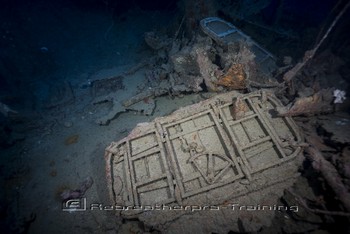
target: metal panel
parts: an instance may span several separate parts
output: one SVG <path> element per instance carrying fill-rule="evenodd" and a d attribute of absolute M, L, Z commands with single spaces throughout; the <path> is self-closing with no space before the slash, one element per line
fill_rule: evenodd
<path fill-rule="evenodd" d="M 112 143 L 106 150 L 107 176 L 111 195 L 116 203 L 127 205 L 147 205 L 176 203 L 180 204 L 183 200 L 244 179 L 249 182 L 261 171 L 272 169 L 292 159 L 302 151 L 299 145 L 302 139 L 295 124 L 291 118 L 275 116 L 275 109 L 281 105 L 273 95 L 263 92 L 259 92 L 228 99 L 229 101 L 222 102 L 215 99 L 208 100 L 205 105 L 198 105 L 192 109 L 158 119 L 148 125 L 146 130 L 140 127 L 126 138 L 116 143 Z M 243 111 L 238 116 L 234 111 L 238 101 Z"/>

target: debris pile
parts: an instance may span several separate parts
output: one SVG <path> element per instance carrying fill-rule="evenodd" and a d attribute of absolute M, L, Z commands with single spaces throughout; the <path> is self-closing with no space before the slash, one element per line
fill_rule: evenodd
<path fill-rule="evenodd" d="M 293 214 L 287 213 L 282 215 L 301 216 L 305 219 L 320 221 L 319 213 L 330 215 L 348 215 L 348 192 L 344 191 L 349 188 L 349 135 L 338 130 L 348 125 L 349 117 L 339 118 L 329 117 L 344 110 L 349 104 L 346 94 L 348 88 L 341 72 L 345 62 L 328 50 L 318 53 L 319 46 L 305 52 L 305 56 L 294 65 L 291 56 L 285 56 L 279 68 L 274 56 L 230 23 L 215 17 L 209 17 L 199 23 L 203 32 L 190 39 L 170 38 L 157 32 L 145 33 L 145 42 L 154 53 L 153 57 L 131 68 L 126 72 L 91 81 L 91 88 L 94 98 L 92 102 L 95 106 L 108 104 L 108 112 L 96 120 L 97 124 L 106 125 L 121 112 L 134 111 L 146 115 L 152 115 L 156 106 L 156 97 L 167 95 L 171 98 L 189 93 L 207 92 L 217 94 L 214 98 L 179 110 L 170 116 L 157 119 L 153 122 L 141 124 L 132 131 L 127 138 L 112 144 L 106 149 L 107 177 L 113 202 L 121 206 L 151 204 L 155 202 L 174 205 L 190 205 L 199 200 L 202 205 L 220 205 L 235 201 L 244 203 L 261 202 L 278 203 L 281 197 L 290 206 L 305 207 L 304 213 Z M 166 212 L 135 212 L 116 212 L 124 218 L 137 218 L 147 226 L 163 231 L 174 230 L 180 231 L 188 215 L 199 223 L 214 219 L 210 213 L 180 211 Z M 340 200 L 334 210 L 326 206 L 310 206 L 309 200 L 317 201 L 312 192 L 292 187 L 298 175 L 297 168 L 303 168 L 302 161 L 311 162 L 313 176 L 322 176 Z M 274 214 L 256 217 L 247 211 L 228 218 L 228 213 L 222 211 L 214 223 L 209 224 L 210 230 L 219 232 L 238 231 L 257 231 L 262 225 L 269 226 Z M 127 90 L 126 79 L 136 74 L 144 80 L 131 95 L 120 96 L 118 92 Z M 316 223 L 292 227 L 301 232 L 317 227 Z M 303 132 L 289 134 L 290 129 L 299 129 L 290 117 L 295 117 Z M 303 148 L 305 157 L 286 158 L 296 150 L 302 155 Z M 278 178 L 282 179 L 273 185 L 268 184 Z M 254 168 L 264 167 L 255 175 Z M 214 227 L 231 224 L 219 230 Z M 283 163 L 289 168 L 286 173 Z M 276 191 L 272 196 L 269 189 Z M 307 212 L 316 213 L 312 217 Z M 329 118 L 325 119 L 324 114 L 328 114 Z M 226 198 L 223 194 L 233 195 Z M 303 143 L 304 136 L 308 143 Z M 231 191 L 227 185 L 233 186 Z"/>
<path fill-rule="evenodd" d="M 107 124 L 120 113 L 130 110 L 134 110 L 147 115 L 151 115 L 155 107 L 154 98 L 162 95 L 177 96 L 187 93 L 208 92 L 224 92 L 233 90 L 252 91 L 262 88 L 278 87 L 280 84 L 272 77 L 277 68 L 274 56 L 267 51 L 231 24 L 218 18 L 212 17 L 201 21 L 202 31 L 210 36 L 197 35 L 193 40 L 184 39 L 172 39 L 157 32 L 145 32 L 145 42 L 154 51 L 155 56 L 146 63 L 131 72 L 111 78 L 107 77 L 93 83 L 95 91 L 97 85 L 101 91 L 102 86 L 107 87 L 103 92 L 94 99 L 93 104 L 98 104 L 107 101 L 113 104 L 109 113 L 95 121 L 102 125 Z M 113 80 L 124 79 L 141 67 L 145 67 L 144 75 L 146 82 L 140 87 L 137 94 L 127 99 L 118 100 L 112 87 L 123 87 L 112 83 L 108 85 Z M 220 27 L 225 27 L 225 32 L 210 33 Z"/>
<path fill-rule="evenodd" d="M 139 206 L 159 203 L 171 206 L 193 205 L 198 200 L 200 205 L 224 205 L 230 202 L 264 202 L 269 191 L 258 186 L 264 184 L 268 188 L 274 188 L 277 196 L 268 195 L 273 200 L 282 197 L 283 204 L 305 208 L 301 213 L 289 215 L 307 220 L 303 225 L 295 225 L 292 229 L 303 232 L 317 229 L 323 220 L 315 214 L 335 216 L 349 216 L 350 209 L 349 178 L 349 135 L 340 129 L 348 125 L 350 117 L 346 113 L 344 118 L 333 117 L 349 105 L 346 96 L 346 83 L 338 72 L 344 65 L 343 61 L 327 50 L 315 55 L 325 36 L 315 48 L 305 52 L 304 58 L 293 67 L 291 56 L 284 56 L 282 68 L 277 67 L 274 56 L 260 46 L 232 25 L 220 19 L 213 17 L 200 21 L 203 32 L 210 37 L 197 36 L 192 40 L 172 40 L 163 36 L 157 36 L 151 32 L 146 34 L 145 41 L 155 52 L 154 63 L 145 71 L 146 84 L 137 95 L 122 102 L 122 106 L 126 109 L 143 101 L 147 103 L 157 96 L 166 95 L 174 96 L 189 92 L 202 92 L 206 91 L 222 93 L 213 98 L 179 110 L 167 117 L 157 118 L 154 122 L 140 124 L 125 138 L 117 142 L 113 142 L 106 150 L 107 178 L 112 200 L 122 207 L 129 205 Z M 188 216 L 200 224 L 193 229 L 204 231 L 202 225 L 215 232 L 242 231 L 258 231 L 262 224 L 269 226 L 272 218 L 267 214 L 259 216 L 260 225 L 254 215 L 246 213 L 229 215 L 223 210 L 213 218 L 210 212 L 192 212 L 181 211 L 163 212 L 137 210 L 139 211 L 121 211 L 116 214 L 125 218 L 138 218 L 145 226 L 163 231 L 182 230 Z M 324 198 L 323 203 L 310 191 L 291 186 L 296 180 L 287 181 L 284 176 L 297 177 L 297 167 L 303 168 L 302 161 L 311 162 L 313 177 L 321 175 L 340 201 L 333 210 L 326 203 L 331 198 Z M 278 156 L 279 166 L 288 161 L 288 166 L 291 171 L 279 171 L 277 167 L 270 167 L 269 158 L 259 163 L 254 163 L 254 159 L 266 157 L 265 153 Z M 257 182 L 252 171 L 260 166 L 264 167 L 260 176 L 261 181 Z M 294 154 L 295 150 L 300 150 L 300 155 L 292 160 L 284 160 L 284 155 Z M 234 176 L 232 187 L 236 186 L 234 191 L 227 191 L 226 180 Z M 268 173 L 278 174 L 283 183 L 276 182 L 272 187 L 269 183 L 275 178 Z M 238 175 L 226 175 L 232 165 L 237 173 L 241 170 L 243 178 Z M 297 116 L 297 123 L 303 131 L 299 133 L 298 127 L 290 119 Z M 271 102 L 272 96 L 273 91 L 281 101 Z M 240 193 L 242 183 L 248 191 Z M 258 97 L 258 101 L 248 101 L 253 97 Z M 287 232 L 288 222 L 284 221 L 287 226 L 281 228 Z M 231 95 L 230 90 L 236 90 L 233 98 Z M 311 199 L 317 204 L 310 207 Z M 228 158 L 233 159 L 232 163 L 226 163 Z M 296 131 L 292 134 L 288 133 L 292 128 Z M 235 153 L 227 157 L 233 148 Z M 323 114 L 332 114 L 326 119 Z M 233 197 L 226 197 L 222 194 L 229 194 Z M 321 190 L 326 190 L 323 183 Z M 238 41 L 234 38 L 245 38 Z M 307 143 L 302 142 L 305 136 Z M 243 132 L 247 137 L 240 136 Z M 216 139 L 215 134 L 221 135 Z M 238 94 L 248 93 L 246 96 Z M 271 152 L 272 148 L 278 152 Z"/>
<path fill-rule="evenodd" d="M 282 116 L 293 116 L 304 115 L 308 116 L 318 114 L 325 113 L 329 113 L 333 112 L 335 107 L 332 103 L 336 103 L 333 96 L 334 89 L 323 89 L 318 92 L 310 96 L 297 98 L 294 102 L 290 103 L 289 105 L 278 110 L 278 114 Z"/>

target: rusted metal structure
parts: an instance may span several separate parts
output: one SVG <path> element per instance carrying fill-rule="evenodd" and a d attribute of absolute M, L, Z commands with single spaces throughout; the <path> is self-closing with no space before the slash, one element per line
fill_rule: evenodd
<path fill-rule="evenodd" d="M 278 117 L 275 109 L 281 106 L 278 99 L 272 94 L 262 91 L 243 95 L 234 92 L 226 93 L 179 110 L 168 116 L 155 119 L 153 122 L 140 124 L 125 138 L 108 146 L 105 153 L 107 178 L 111 200 L 117 205 L 126 206 L 150 206 L 160 204 L 175 205 L 190 204 L 193 200 L 200 201 L 201 195 L 215 191 L 219 196 L 214 199 L 200 202 L 207 205 L 219 205 L 231 198 L 240 196 L 287 180 L 296 175 L 296 168 L 289 165 L 302 151 L 301 144 L 303 140 L 293 120 L 289 117 Z"/>

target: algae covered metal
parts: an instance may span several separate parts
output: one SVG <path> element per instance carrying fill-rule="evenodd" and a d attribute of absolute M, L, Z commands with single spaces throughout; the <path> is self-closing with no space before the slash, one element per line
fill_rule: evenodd
<path fill-rule="evenodd" d="M 117 142 L 113 142 L 106 150 L 105 154 L 108 185 L 111 198 L 116 205 L 127 206 L 182 205 L 197 201 L 204 205 L 219 205 L 231 198 L 241 196 L 289 179 L 296 174 L 296 168 L 290 164 L 302 150 L 301 146 L 302 138 L 293 120 L 288 117 L 278 117 L 275 110 L 282 105 L 274 95 L 266 92 L 257 92 L 238 96 L 236 92 L 229 92 L 181 109 L 168 116 L 155 119 L 153 122 L 140 124 L 125 138 Z M 207 198 L 209 193 L 216 194 L 212 199 L 201 200 L 204 194 Z M 262 184 L 262 178 L 266 178 Z"/>

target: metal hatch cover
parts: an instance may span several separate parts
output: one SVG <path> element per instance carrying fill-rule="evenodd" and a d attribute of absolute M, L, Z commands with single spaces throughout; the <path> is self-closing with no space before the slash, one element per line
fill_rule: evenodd
<path fill-rule="evenodd" d="M 262 91 L 243 95 L 232 92 L 219 95 L 215 97 L 181 109 L 168 116 L 155 119 L 153 122 L 140 124 L 125 138 L 117 142 L 113 142 L 106 149 L 105 153 L 107 180 L 111 199 L 115 204 L 123 206 L 145 206 L 173 204 L 177 205 L 187 204 L 204 194 L 214 191 L 221 196 L 208 202 L 216 205 L 221 204 L 229 198 L 242 196 L 248 193 L 286 180 L 295 175 L 296 169 L 291 168 L 287 169 L 289 162 L 294 160 L 302 151 L 300 144 L 303 140 L 293 120 L 288 117 L 277 117 L 275 109 L 281 105 L 279 101 L 273 94 Z M 278 176 L 268 177 L 265 172 L 277 170 Z M 262 177 L 268 178 L 261 184 Z M 224 188 L 230 188 L 230 194 Z M 243 187 L 237 186 L 244 183 Z"/>

